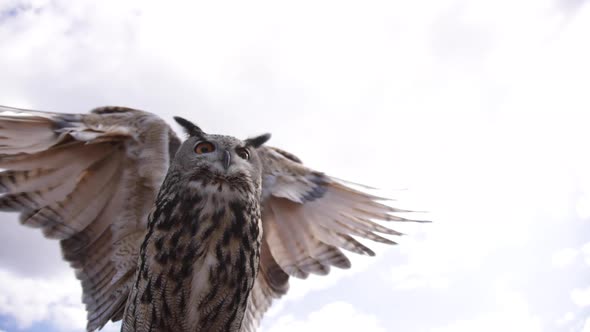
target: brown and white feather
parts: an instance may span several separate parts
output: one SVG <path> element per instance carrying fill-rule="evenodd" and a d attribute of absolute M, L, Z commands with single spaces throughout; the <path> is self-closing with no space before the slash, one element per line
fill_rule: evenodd
<path fill-rule="evenodd" d="M 264 314 L 275 300 L 283 296 L 288 290 L 290 277 L 305 278 L 311 273 L 321 275 L 329 273 L 331 266 L 347 269 L 352 265 L 341 249 L 364 255 L 375 255 L 372 250 L 358 241 L 352 236 L 388 244 L 396 243 L 378 234 L 393 235 L 402 234 L 375 221 L 417 221 L 393 215 L 392 213 L 411 211 L 396 209 L 382 203 L 385 199 L 354 189 L 343 181 L 332 178 L 324 174 L 305 167 L 297 157 L 280 149 L 267 147 L 260 153 L 264 161 L 263 178 L 263 240 L 261 251 L 260 271 L 253 289 L 251 298 L 244 322 L 244 331 L 252 332 L 256 330 Z"/>
<path fill-rule="evenodd" d="M 93 331 L 103 326 L 111 319 L 120 319 L 136 269 L 140 240 L 145 236 L 148 215 L 169 164 L 170 154 L 169 145 L 178 146 L 179 141 L 170 127 L 159 118 L 147 112 L 117 107 L 100 108 L 89 114 L 59 114 L 0 107 L 0 168 L 5 169 L 0 175 L 0 187 L 5 193 L 0 199 L 0 210 L 21 211 L 21 222 L 26 225 L 41 228 L 46 237 L 60 240 L 64 257 L 75 270 L 83 289 L 83 298 L 88 314 L 88 330 Z"/>

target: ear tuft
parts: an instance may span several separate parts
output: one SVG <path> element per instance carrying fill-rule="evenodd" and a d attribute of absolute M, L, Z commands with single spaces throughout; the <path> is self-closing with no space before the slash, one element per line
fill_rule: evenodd
<path fill-rule="evenodd" d="M 271 138 L 271 134 L 267 133 L 256 137 L 250 138 L 249 138 L 245 140 L 246 146 L 251 146 L 255 148 L 257 148 L 264 144 L 266 142 Z"/>
<path fill-rule="evenodd" d="M 174 115 L 174 120 L 181 126 L 183 127 L 186 133 L 190 136 L 203 137 L 204 133 L 198 126 L 191 122 L 181 117 L 175 116 Z"/>

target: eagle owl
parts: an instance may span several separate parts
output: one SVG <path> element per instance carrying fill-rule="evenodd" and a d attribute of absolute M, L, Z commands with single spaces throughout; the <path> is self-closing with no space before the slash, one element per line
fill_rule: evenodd
<path fill-rule="evenodd" d="M 375 221 L 411 221 L 393 213 L 408 212 L 381 203 L 383 199 L 354 188 L 350 184 L 309 168 L 290 152 L 261 144 L 267 136 L 241 142 L 232 138 L 207 135 L 186 120 L 178 119 L 190 136 L 184 146 L 170 126 L 155 114 L 123 107 L 102 107 L 85 114 L 51 113 L 0 106 L 0 210 L 19 212 L 21 224 L 41 229 L 46 238 L 60 241 L 63 257 L 70 264 L 81 283 L 89 331 L 101 329 L 108 321 L 124 320 L 126 330 L 149 328 L 149 322 L 170 324 L 172 330 L 193 329 L 186 324 L 204 324 L 210 331 L 218 330 L 217 322 L 223 322 L 235 330 L 239 324 L 240 307 L 235 310 L 236 316 L 222 317 L 229 305 L 245 306 L 240 332 L 254 332 L 271 304 L 288 292 L 290 279 L 329 274 L 331 267 L 350 268 L 351 264 L 343 250 L 371 256 L 375 253 L 358 239 L 365 239 L 390 244 L 396 243 L 382 235 L 401 235 L 396 231 Z M 209 256 L 190 236 L 193 232 L 214 248 Z M 249 298 L 221 291 L 247 291 L 251 287 Z M 191 319 L 183 320 L 186 314 L 195 313 Z M 192 218 L 200 221 L 187 223 Z M 239 268 L 245 262 L 245 271 Z"/>
<path fill-rule="evenodd" d="M 260 205 L 262 164 L 256 150 L 271 136 L 264 135 L 243 141 L 228 136 L 208 135 L 195 125 L 181 118 L 176 118 L 190 136 L 180 147 L 173 160 L 156 199 L 154 210 L 149 217 L 147 234 L 141 246 L 138 272 L 125 313 L 122 330 L 126 332 L 157 331 L 239 331 L 241 326 L 249 295 L 257 274 L 262 230 Z"/>

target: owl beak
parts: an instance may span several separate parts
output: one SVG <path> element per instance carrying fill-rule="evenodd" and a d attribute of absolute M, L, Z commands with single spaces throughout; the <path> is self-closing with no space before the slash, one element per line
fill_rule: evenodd
<path fill-rule="evenodd" d="M 225 150 L 223 152 L 223 165 L 225 170 L 227 170 L 229 167 L 231 163 L 231 155 L 229 151 Z"/>

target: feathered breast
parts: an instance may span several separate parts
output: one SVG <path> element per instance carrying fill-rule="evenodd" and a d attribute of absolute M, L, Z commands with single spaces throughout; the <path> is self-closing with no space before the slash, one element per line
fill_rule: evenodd
<path fill-rule="evenodd" d="M 164 182 L 154 210 L 150 216 L 148 233 L 141 248 L 138 274 L 124 319 L 123 331 L 239 331 L 251 289 L 255 280 L 258 267 L 261 236 L 260 211 L 259 203 L 253 195 L 227 197 L 215 187 L 205 187 L 200 190 L 190 187 L 181 187 L 175 183 L 180 181 L 171 174 Z"/>

